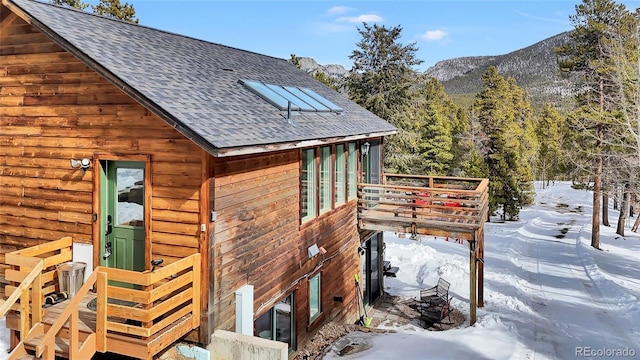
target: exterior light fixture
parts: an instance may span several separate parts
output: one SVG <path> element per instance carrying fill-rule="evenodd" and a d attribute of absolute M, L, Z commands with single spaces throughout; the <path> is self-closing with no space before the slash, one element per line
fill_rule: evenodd
<path fill-rule="evenodd" d="M 80 160 L 70 159 L 70 164 L 72 169 L 76 169 L 80 168 L 84 171 L 85 171 L 89 168 L 91 164 L 91 160 L 88 158 L 84 158 Z"/>
<path fill-rule="evenodd" d="M 362 156 L 366 156 L 367 155 L 370 148 L 370 143 L 368 142 L 366 142 L 361 145 L 361 152 Z"/>

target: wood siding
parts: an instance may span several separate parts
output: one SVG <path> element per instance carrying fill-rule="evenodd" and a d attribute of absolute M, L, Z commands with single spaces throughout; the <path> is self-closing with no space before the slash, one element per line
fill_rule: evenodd
<path fill-rule="evenodd" d="M 213 306 L 216 329 L 235 330 L 235 291 L 245 284 L 254 285 L 254 319 L 259 316 L 290 292 L 295 291 L 297 344 L 305 343 L 318 325 L 332 319 L 343 321 L 353 320 L 355 315 L 355 287 L 353 277 L 359 270 L 359 257 L 357 251 L 359 240 L 357 231 L 355 201 L 349 202 L 302 225 L 299 224 L 299 207 L 300 171 L 299 150 L 271 154 L 227 159 L 215 159 L 215 198 L 214 207 L 217 214 L 217 220 L 215 225 Z M 308 294 L 308 277 L 318 272 L 322 271 L 322 315 L 313 324 L 309 325 Z M 314 243 L 326 249 L 326 254 L 309 259 L 306 250 Z M 334 301 L 334 296 L 342 297 L 343 303 Z"/>
<path fill-rule="evenodd" d="M 151 241 L 152 258 L 164 258 L 164 265 L 199 251 L 200 241 L 199 199 L 201 175 L 201 149 L 75 58 L 29 24 L 6 14 L 0 26 L 0 208 L 0 245 L 11 250 L 70 236 L 77 242 L 93 243 L 93 172 L 70 168 L 70 159 L 92 158 L 97 154 L 106 158 L 142 154 L 151 157 L 151 234 L 146 235 Z M 10 14 L 3 6 L 0 12 Z"/>

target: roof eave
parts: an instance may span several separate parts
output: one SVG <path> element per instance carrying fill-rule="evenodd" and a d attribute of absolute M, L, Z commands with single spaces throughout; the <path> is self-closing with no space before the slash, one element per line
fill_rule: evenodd
<path fill-rule="evenodd" d="M 349 136 L 307 140 L 292 142 L 248 146 L 221 148 L 216 149 L 214 153 L 210 153 L 216 157 L 226 157 L 257 154 L 271 152 L 320 146 L 341 142 L 355 141 L 364 139 L 377 138 L 395 134 L 397 130 L 391 130 L 379 132 Z"/>

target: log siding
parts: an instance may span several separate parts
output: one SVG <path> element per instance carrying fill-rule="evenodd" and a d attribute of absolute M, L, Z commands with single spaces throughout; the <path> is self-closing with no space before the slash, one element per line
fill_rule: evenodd
<path fill-rule="evenodd" d="M 235 330 L 235 290 L 246 284 L 254 286 L 254 320 L 266 312 L 278 301 L 293 291 L 295 298 L 296 343 L 302 344 L 309 340 L 317 326 L 329 320 L 352 321 L 355 313 L 355 289 L 353 277 L 360 269 L 358 251 L 359 241 L 356 218 L 356 201 L 350 201 L 300 226 L 300 149 L 273 154 L 225 159 L 215 159 L 215 197 L 214 206 L 217 216 L 214 238 L 214 295 L 215 329 Z M 313 323 L 309 323 L 308 294 L 308 277 L 322 270 L 321 314 Z M 307 249 L 314 243 L 326 249 L 326 253 L 309 259 Z M 342 303 L 334 301 L 334 296 L 342 297 Z"/>
<path fill-rule="evenodd" d="M 21 19 L 14 19 L 8 24 L 1 23 L 0 50 L 0 246 L 7 249 L 26 247 L 68 236 L 81 243 L 93 244 L 93 171 L 71 170 L 69 159 L 94 158 L 97 153 L 110 159 L 125 155 L 145 154 L 151 156 L 151 232 L 146 237 L 151 240 L 151 258 L 163 258 L 165 265 L 200 250 L 200 183 L 201 155 L 198 147 L 121 91 Z M 2 13 L 11 13 L 3 6 Z"/>

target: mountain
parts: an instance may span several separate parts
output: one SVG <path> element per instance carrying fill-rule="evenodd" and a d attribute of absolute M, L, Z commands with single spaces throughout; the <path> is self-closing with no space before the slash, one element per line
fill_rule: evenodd
<path fill-rule="evenodd" d="M 546 102 L 550 102 L 557 106 L 565 106 L 571 103 L 575 86 L 571 80 L 560 74 L 553 48 L 570 41 L 569 32 L 565 32 L 541 41 L 525 48 L 502 55 L 464 57 L 445 60 L 439 62 L 426 70 L 425 74 L 435 78 L 443 84 L 448 95 L 452 97 L 458 105 L 467 107 L 472 103 L 474 96 L 481 90 L 481 75 L 490 66 L 495 66 L 503 77 L 513 77 L 518 85 L 526 89 L 529 93 L 533 107 L 540 107 Z M 349 73 L 342 65 L 319 65 L 314 59 L 307 57 L 300 57 L 301 68 L 309 73 L 321 71 L 336 79 L 342 79 Z"/>
<path fill-rule="evenodd" d="M 334 64 L 326 65 L 319 65 L 313 58 L 307 57 L 299 57 L 300 68 L 308 73 L 312 74 L 318 71 L 324 72 L 326 74 L 335 79 L 341 79 L 348 75 L 348 71 L 341 65 Z"/>
<path fill-rule="evenodd" d="M 503 77 L 513 77 L 518 85 L 528 91 L 534 106 L 538 106 L 548 101 L 561 105 L 572 97 L 574 86 L 573 82 L 560 74 L 553 48 L 570 41 L 568 31 L 541 41 L 525 48 L 503 55 L 466 57 L 443 60 L 426 70 L 426 74 L 435 78 L 443 84 L 448 95 L 454 98 L 464 96 L 473 96 L 481 90 L 481 74 L 490 66 L 495 66 Z"/>

